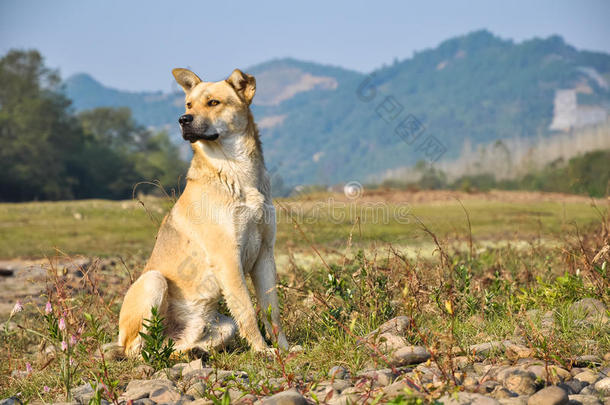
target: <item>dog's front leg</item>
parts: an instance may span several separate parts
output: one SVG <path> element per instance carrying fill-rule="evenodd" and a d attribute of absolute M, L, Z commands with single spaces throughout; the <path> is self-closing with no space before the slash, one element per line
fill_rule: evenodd
<path fill-rule="evenodd" d="M 273 251 L 273 245 L 263 244 L 256 263 L 251 274 L 257 297 L 263 317 L 263 322 L 270 337 L 277 340 L 278 346 L 284 350 L 288 350 L 288 343 L 281 326 L 277 289 L 276 269 Z M 268 319 L 267 313 L 270 309 L 271 324 Z"/>
<path fill-rule="evenodd" d="M 221 266 L 216 273 L 228 308 L 236 322 L 240 333 L 248 342 L 253 350 L 258 351 L 265 351 L 268 347 L 263 338 L 258 328 L 256 313 L 247 288 L 246 281 L 241 266 L 237 260 L 237 255 L 232 255 L 235 259 L 226 255 Z"/>

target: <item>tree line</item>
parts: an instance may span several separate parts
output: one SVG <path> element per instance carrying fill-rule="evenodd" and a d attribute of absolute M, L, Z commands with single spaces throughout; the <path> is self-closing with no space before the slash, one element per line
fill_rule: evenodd
<path fill-rule="evenodd" d="M 76 113 L 71 108 L 71 102 L 62 92 L 62 83 L 58 72 L 45 66 L 43 57 L 37 50 L 11 50 L 0 59 L 0 201 L 52 200 L 94 198 L 122 199 L 131 197 L 134 186 L 140 182 L 156 182 L 166 189 L 177 188 L 186 170 L 186 162 L 180 158 L 179 150 L 170 140 L 167 133 L 149 130 L 137 124 L 132 117 L 129 108 L 98 108 Z M 146 183 L 141 190 L 151 192 L 157 188 Z"/>

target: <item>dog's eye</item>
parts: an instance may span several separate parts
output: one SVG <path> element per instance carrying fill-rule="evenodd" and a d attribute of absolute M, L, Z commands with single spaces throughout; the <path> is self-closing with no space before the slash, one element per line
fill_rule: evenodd
<path fill-rule="evenodd" d="M 211 107 L 216 106 L 221 103 L 219 102 L 221 101 L 216 100 L 212 99 L 214 100 L 209 100 L 207 103 L 207 105 Z"/>
<path fill-rule="evenodd" d="M 192 103 L 191 102 L 187 102 L 186 105 L 187 109 L 190 109 L 192 107 Z"/>

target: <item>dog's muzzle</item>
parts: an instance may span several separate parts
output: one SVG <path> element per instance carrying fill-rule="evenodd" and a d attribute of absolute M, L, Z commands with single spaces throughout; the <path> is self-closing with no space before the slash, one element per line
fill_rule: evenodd
<path fill-rule="evenodd" d="M 185 114 L 180 117 L 178 121 L 181 127 L 183 139 L 193 143 L 200 140 L 211 141 L 218 139 L 219 135 L 218 133 L 206 133 L 208 129 L 208 125 L 205 125 L 201 128 L 196 129 L 192 127 L 192 123 L 195 118 L 190 114 Z"/>

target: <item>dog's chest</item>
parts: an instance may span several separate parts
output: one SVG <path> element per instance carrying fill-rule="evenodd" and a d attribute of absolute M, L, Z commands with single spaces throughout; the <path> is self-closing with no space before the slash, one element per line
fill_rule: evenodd
<path fill-rule="evenodd" d="M 256 188 L 246 188 L 243 201 L 236 206 L 234 213 L 234 223 L 237 239 L 240 249 L 240 255 L 244 272 L 249 273 L 254 265 L 259 254 L 264 238 L 269 235 L 270 228 L 276 222 L 274 217 L 272 222 L 269 217 L 274 208 L 265 203 L 264 197 Z"/>

